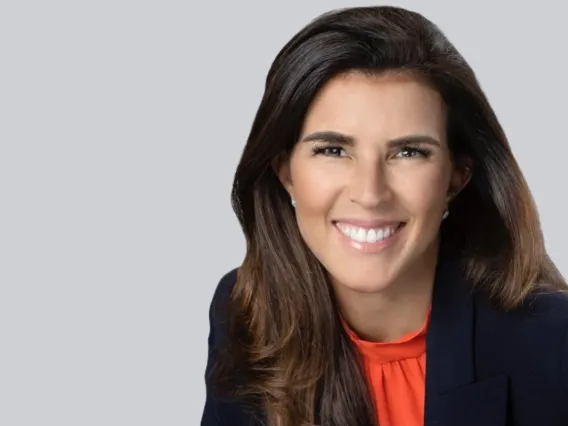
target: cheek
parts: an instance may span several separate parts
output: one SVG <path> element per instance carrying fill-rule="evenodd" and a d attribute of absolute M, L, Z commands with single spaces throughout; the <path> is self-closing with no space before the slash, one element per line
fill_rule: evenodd
<path fill-rule="evenodd" d="M 397 194 L 411 214 L 419 221 L 428 221 L 435 217 L 442 214 L 445 204 L 448 179 L 443 170 L 433 169 L 423 173 L 418 173 L 413 176 L 406 176 L 406 179 L 397 179 Z"/>
<path fill-rule="evenodd" d="M 298 164 L 296 170 L 292 170 L 293 184 L 293 192 L 296 202 L 295 211 L 299 230 L 305 242 L 318 257 L 324 253 L 329 236 L 328 218 L 337 197 L 338 191 L 338 185 L 328 178 L 330 177 L 320 168 Z"/>
<path fill-rule="evenodd" d="M 316 167 L 312 164 L 308 164 L 309 160 L 299 161 L 292 164 L 291 171 L 294 197 L 297 203 L 296 208 L 299 221 L 304 216 L 314 217 L 317 216 L 324 218 L 331 209 L 340 190 L 340 181 L 336 173 L 332 173 L 324 167 Z"/>

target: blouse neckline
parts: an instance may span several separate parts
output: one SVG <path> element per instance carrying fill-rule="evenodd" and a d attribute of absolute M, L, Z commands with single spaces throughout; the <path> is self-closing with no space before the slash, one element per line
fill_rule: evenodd
<path fill-rule="evenodd" d="M 408 333 L 395 340 L 388 342 L 374 342 L 365 340 L 361 338 L 344 322 L 344 326 L 349 336 L 363 356 L 369 360 L 382 364 L 401 360 L 409 358 L 417 358 L 426 352 L 426 333 L 430 318 L 430 309 L 429 309 L 423 324 L 420 329 Z"/>

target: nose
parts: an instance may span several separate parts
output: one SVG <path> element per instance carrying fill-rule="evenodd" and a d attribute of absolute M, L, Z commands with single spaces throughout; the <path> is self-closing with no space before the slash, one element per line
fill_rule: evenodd
<path fill-rule="evenodd" d="M 368 164 L 360 164 L 355 167 L 349 188 L 349 196 L 352 201 L 366 208 L 375 208 L 380 204 L 390 200 L 392 196 L 392 192 L 388 180 L 388 176 L 384 167 L 375 163 Z"/>

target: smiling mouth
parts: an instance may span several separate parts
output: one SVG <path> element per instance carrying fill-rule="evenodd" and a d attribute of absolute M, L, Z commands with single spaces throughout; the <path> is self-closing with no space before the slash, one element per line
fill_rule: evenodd
<path fill-rule="evenodd" d="M 387 226 L 375 227 L 362 227 L 343 222 L 334 222 L 334 224 L 341 233 L 351 239 L 353 242 L 361 244 L 369 244 L 380 243 L 388 239 L 400 231 L 404 227 L 406 223 L 404 222 L 395 223 Z"/>

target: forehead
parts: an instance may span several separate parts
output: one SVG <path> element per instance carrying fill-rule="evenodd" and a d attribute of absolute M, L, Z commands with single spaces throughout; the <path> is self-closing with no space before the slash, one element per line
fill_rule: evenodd
<path fill-rule="evenodd" d="M 355 71 L 337 76 L 327 82 L 316 96 L 306 115 L 302 133 L 324 130 L 332 130 L 351 134 L 358 138 L 371 138 L 388 139 L 415 133 L 428 134 L 434 137 L 443 138 L 445 131 L 445 105 L 439 93 L 422 80 L 409 74 L 401 73 L 390 73 L 370 76 Z"/>

